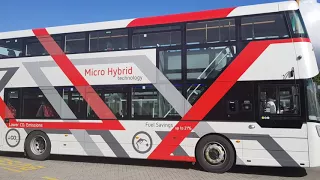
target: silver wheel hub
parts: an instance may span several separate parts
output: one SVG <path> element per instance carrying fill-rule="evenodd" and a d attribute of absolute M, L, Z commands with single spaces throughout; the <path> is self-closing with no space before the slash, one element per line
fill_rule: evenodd
<path fill-rule="evenodd" d="M 30 148 L 32 152 L 36 155 L 40 155 L 44 153 L 46 151 L 47 145 L 45 138 L 39 135 L 37 136 L 36 136 L 31 140 L 30 144 Z"/>
<path fill-rule="evenodd" d="M 212 165 L 217 165 L 221 164 L 225 161 L 227 154 L 226 156 L 226 151 L 225 149 L 221 144 L 217 143 L 210 143 L 206 145 L 204 152 L 204 156 L 207 162 L 211 164 Z"/>

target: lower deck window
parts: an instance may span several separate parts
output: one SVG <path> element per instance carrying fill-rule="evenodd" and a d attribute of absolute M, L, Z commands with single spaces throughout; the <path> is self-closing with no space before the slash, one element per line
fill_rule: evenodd
<path fill-rule="evenodd" d="M 270 86 L 262 87 L 260 90 L 260 114 L 272 115 L 281 114 L 286 114 L 297 115 L 300 113 L 299 98 L 299 91 L 298 87 L 293 85 L 292 86 L 288 86 L 284 85 L 286 86 Z"/>
<path fill-rule="evenodd" d="M 58 115 L 54 109 L 51 104 L 41 91 L 39 88 L 27 88 L 29 89 L 24 89 L 22 92 L 23 99 L 22 100 L 22 118 L 36 119 L 41 118 L 59 118 Z"/>

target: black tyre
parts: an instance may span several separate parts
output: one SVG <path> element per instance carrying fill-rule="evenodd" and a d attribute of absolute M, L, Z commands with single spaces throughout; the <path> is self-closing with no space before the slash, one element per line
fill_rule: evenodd
<path fill-rule="evenodd" d="M 233 146 L 228 140 L 223 137 L 216 135 L 210 135 L 201 139 L 197 146 L 196 151 L 196 157 L 197 161 L 202 168 L 206 171 L 216 173 L 223 173 L 229 171 L 233 166 L 235 162 L 235 152 Z"/>
<path fill-rule="evenodd" d="M 46 134 L 44 132 L 40 131 L 35 131 L 31 133 L 30 133 L 26 140 L 25 145 L 25 150 L 27 155 L 30 159 L 42 161 L 47 159 L 50 155 L 51 149 L 51 144 L 50 140 Z"/>

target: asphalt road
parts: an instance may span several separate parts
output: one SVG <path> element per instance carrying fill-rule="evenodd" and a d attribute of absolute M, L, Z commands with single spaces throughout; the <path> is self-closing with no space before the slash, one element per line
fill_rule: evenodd
<path fill-rule="evenodd" d="M 283 180 L 290 179 L 313 180 L 320 179 L 320 168 L 312 169 L 286 168 L 249 167 L 237 166 L 233 168 L 230 172 L 222 174 L 216 174 L 205 172 L 190 163 L 159 161 L 138 160 L 92 157 L 60 156 L 51 156 L 49 160 L 43 161 L 35 161 L 24 158 L 22 154 L 2 153 L 0 155 L 0 180 L 87 180 L 91 179 L 96 180 L 161 180 L 248 180 Z"/>

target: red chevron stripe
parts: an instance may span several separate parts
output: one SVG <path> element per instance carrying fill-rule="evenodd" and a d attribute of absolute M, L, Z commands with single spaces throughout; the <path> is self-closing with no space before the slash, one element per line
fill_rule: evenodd
<path fill-rule="evenodd" d="M 224 8 L 226 9 L 210 10 L 197 12 L 185 13 L 169 15 L 140 18 L 134 19 L 133 21 L 129 23 L 127 27 L 149 26 L 154 25 L 176 23 L 195 21 L 206 20 L 212 19 L 223 18 L 224 18 L 228 16 L 235 8 Z"/>
<path fill-rule="evenodd" d="M 172 156 L 170 155 L 181 143 L 191 132 L 198 124 L 209 112 L 225 95 L 234 85 L 243 74 L 267 48 L 269 45 L 279 43 L 302 42 L 310 42 L 310 40 L 305 38 L 297 38 L 295 39 L 273 40 L 260 41 L 256 41 L 250 42 L 246 48 L 239 54 L 227 68 L 199 99 L 181 120 L 177 124 L 170 133 L 169 133 L 149 156 L 148 159 L 158 159 L 169 160 L 178 161 L 176 160 L 185 161 L 189 161 L 193 162 L 197 160 L 192 157 L 186 157 Z"/>
<path fill-rule="evenodd" d="M 102 100 L 99 96 L 77 69 L 72 63 L 70 59 L 66 56 L 59 46 L 49 34 L 46 29 L 34 29 L 33 31 L 35 35 L 43 46 L 72 83 L 82 96 L 87 102 L 100 119 L 111 119 L 107 121 L 103 121 L 103 125 L 100 124 L 100 129 L 113 129 L 123 130 L 124 128 L 112 112 Z M 61 124 L 57 123 L 54 124 L 50 123 L 42 123 L 44 127 L 53 128 L 59 128 L 76 129 L 81 128 L 86 129 L 95 128 L 90 126 L 90 124 L 93 126 L 97 126 L 97 123 L 89 123 L 84 125 L 88 126 L 81 125 L 77 125 L 77 123 L 65 123 Z"/>

